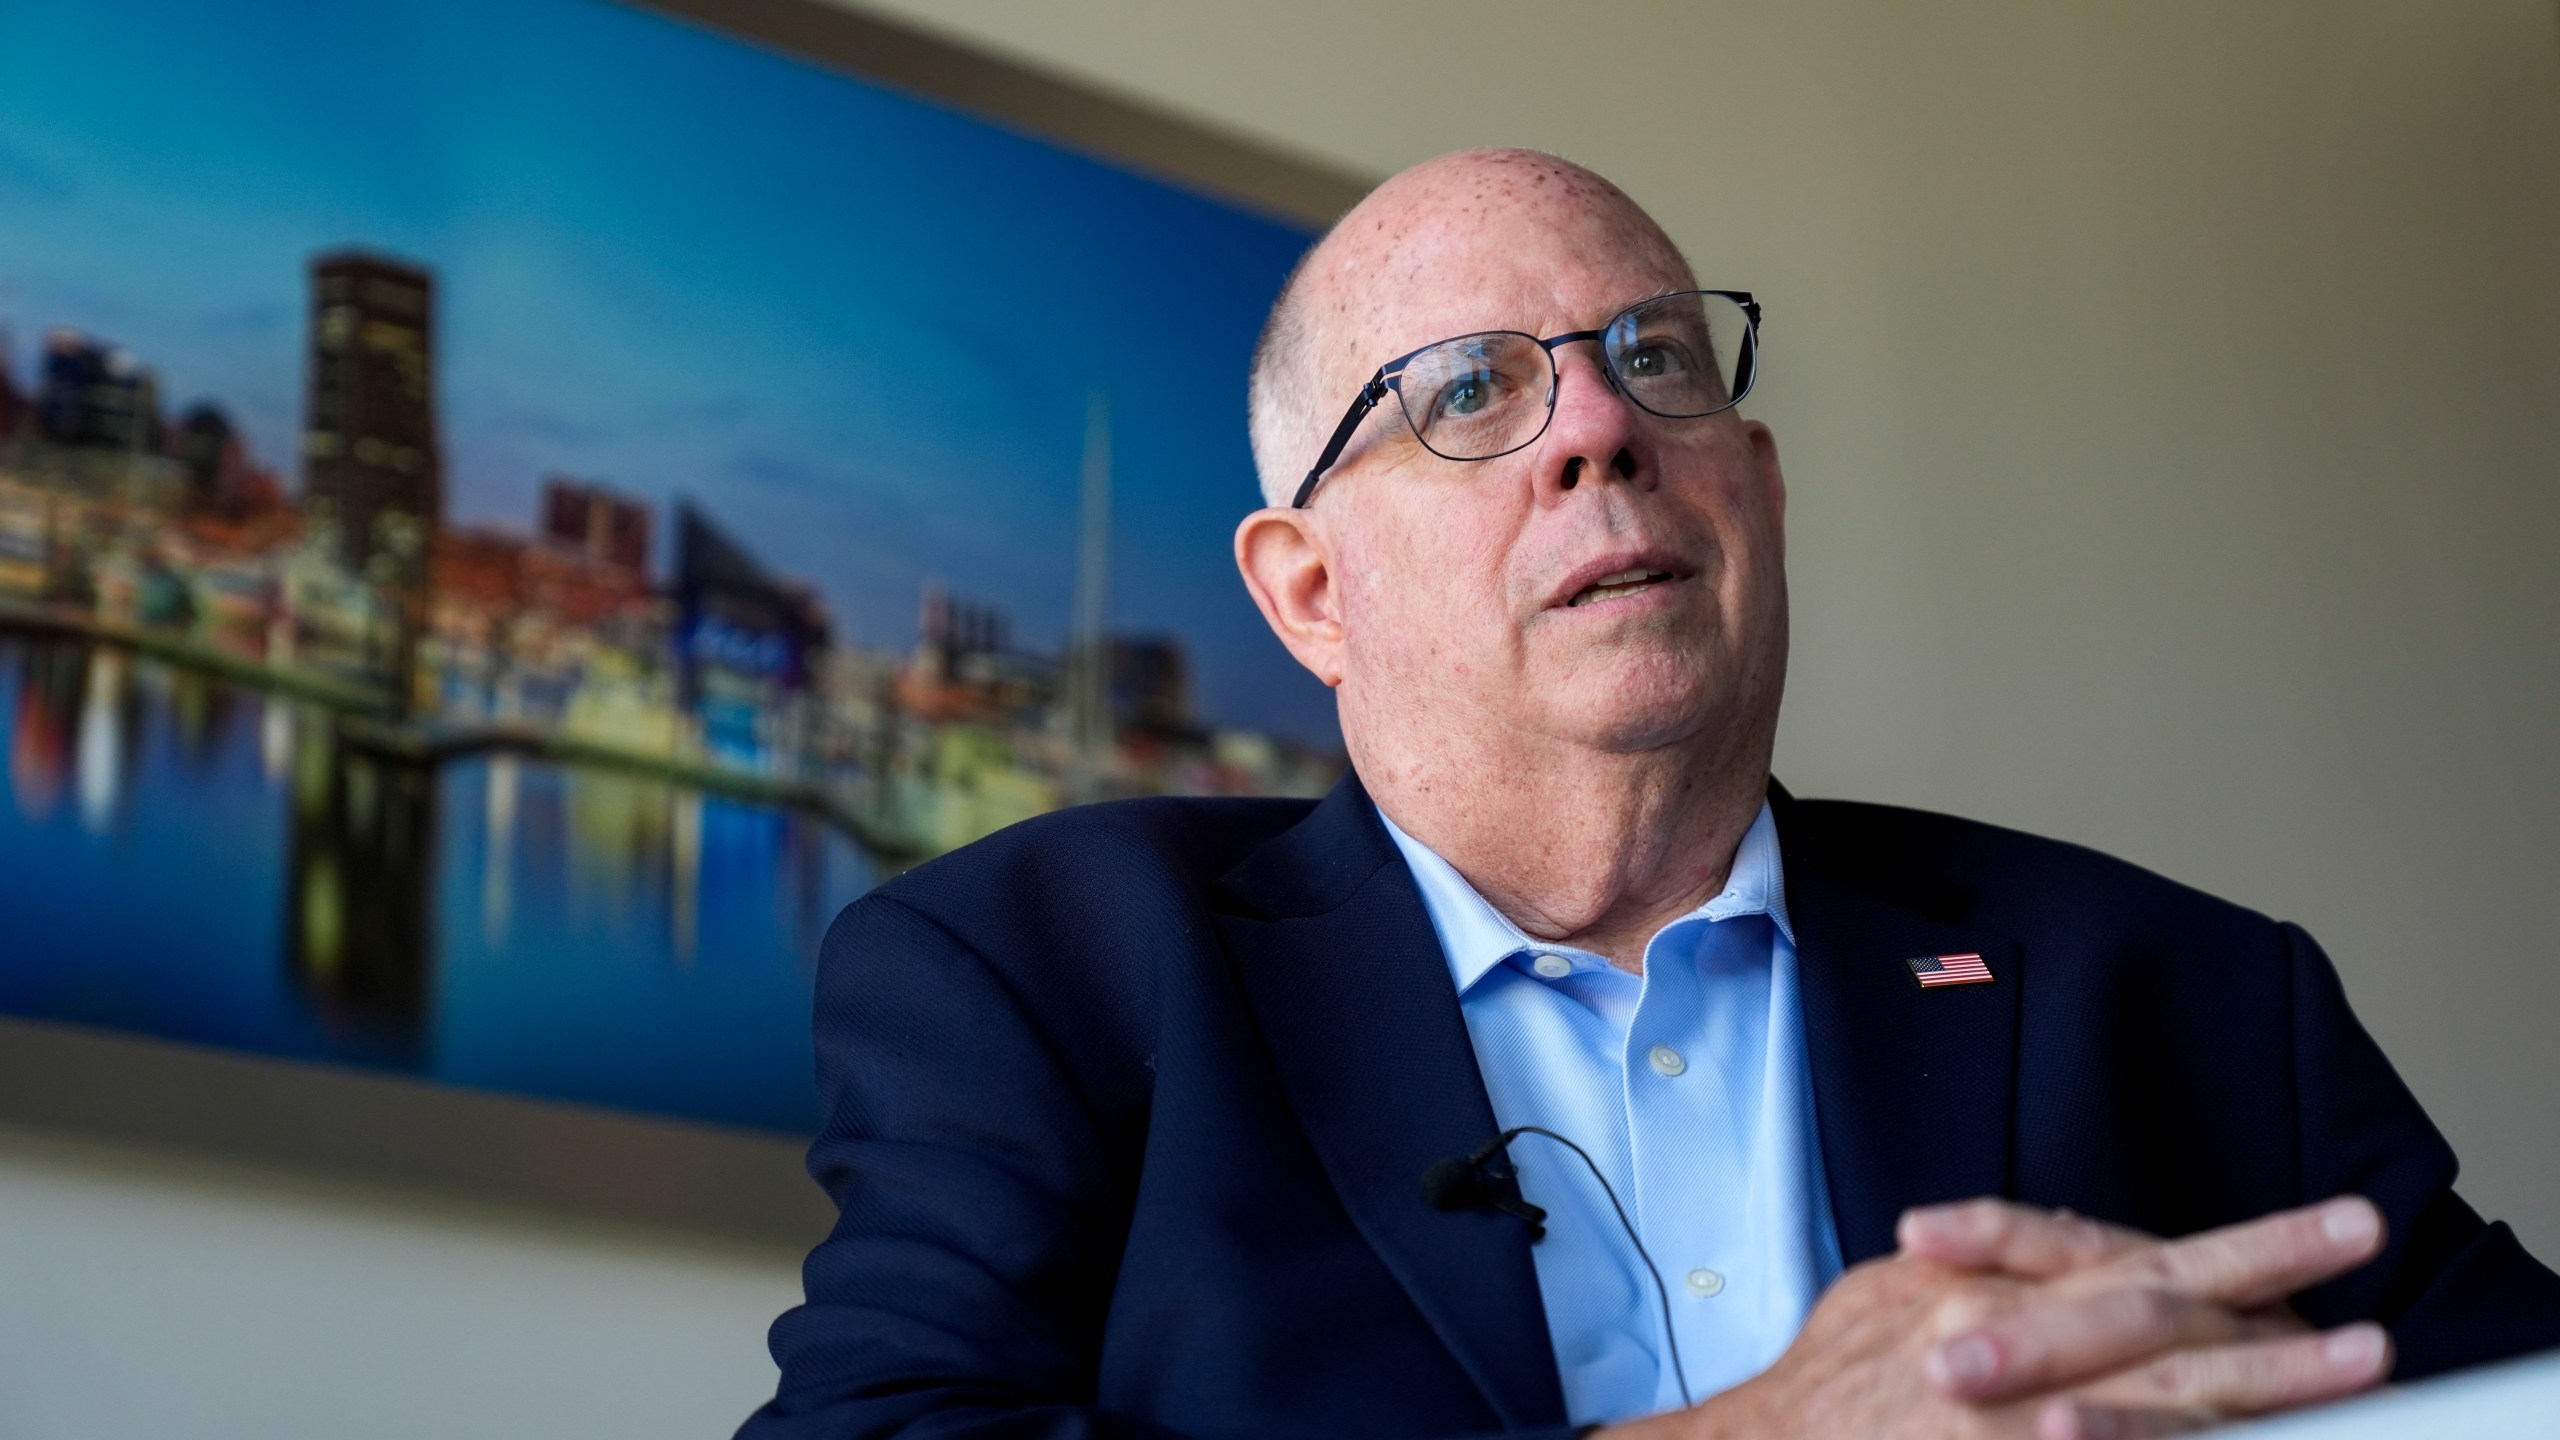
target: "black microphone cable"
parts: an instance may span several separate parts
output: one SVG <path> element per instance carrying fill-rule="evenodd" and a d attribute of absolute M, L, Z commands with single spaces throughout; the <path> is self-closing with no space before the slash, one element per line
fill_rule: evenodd
<path fill-rule="evenodd" d="M 1695 1406 L 1679 1350 L 1667 1286 L 1610 1183 L 1589 1153 L 1573 1140 L 1545 1127 L 1523 1124 L 1503 1131 L 1491 1142 L 1469 1155 L 1436 1161 L 1422 1176 L 1423 1195 L 1435 1208 L 1445 1211 L 1488 1206 L 1521 1219 L 1530 1227 L 1532 1244 L 1544 1237 L 1546 1212 L 1517 1195 L 1488 1184 L 1483 1167 L 1498 1153 L 1508 1162 L 1508 1147 L 1523 1134 L 1535 1134 L 1565 1147 L 1579 1158 L 1602 1189 L 1656 1289 L 1668 1352 L 1684 1407 Z"/>

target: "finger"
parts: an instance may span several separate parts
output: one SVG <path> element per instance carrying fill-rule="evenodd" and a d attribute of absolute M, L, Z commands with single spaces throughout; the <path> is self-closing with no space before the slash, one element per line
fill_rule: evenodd
<path fill-rule="evenodd" d="M 2379 1325 L 2359 1323 L 2321 1334 L 2176 1351 L 2092 1386 L 2075 1398 L 2117 1409 L 2201 1413 L 2224 1417 L 2261 1414 L 2335 1399 L 2367 1389 L 2385 1379 L 2391 1362 L 2391 1342 Z"/>
<path fill-rule="evenodd" d="M 1932 1384 L 1950 1397 L 1979 1404 L 2018 1399 L 2113 1374 L 2171 1351 L 2232 1344 L 2250 1337 L 2254 1322 L 2221 1306 L 2168 1291 L 2122 1288 L 2032 1306 L 2000 1317 L 1938 1343 L 1923 1356 L 1923 1370 Z"/>
<path fill-rule="evenodd" d="M 2127 1250 L 2100 1266 L 2072 1275 L 2060 1283 L 2072 1288 L 2091 1289 L 2117 1285 L 2166 1289 L 2242 1310 L 2259 1308 L 2367 1262 L 2380 1250 L 2384 1237 L 2383 1217 L 2368 1200 L 2350 1196 L 2185 1238 Z"/>
<path fill-rule="evenodd" d="M 2044 1210 L 1989 1198 L 1907 1210 L 1897 1225 L 1897 1238 L 1902 1252 L 1963 1269 L 1999 1271 L 2026 1278 L 2049 1278 L 2093 1266 L 2158 1241 L 2140 1232 L 2105 1224 L 2069 1212 Z"/>

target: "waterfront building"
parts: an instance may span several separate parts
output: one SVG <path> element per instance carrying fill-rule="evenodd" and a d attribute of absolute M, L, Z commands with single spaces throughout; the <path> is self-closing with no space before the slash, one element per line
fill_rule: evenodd
<path fill-rule="evenodd" d="M 430 553 L 443 519 L 442 475 L 435 406 L 433 280 L 426 270 L 375 255 L 342 250 L 312 261 L 307 398 L 303 450 L 305 508 L 325 556 L 373 593 L 374 624 L 364 633 L 359 663 L 366 677 L 383 687 L 395 714 L 406 715 L 423 688 L 417 658 L 430 607 Z"/>
<path fill-rule="evenodd" d="M 540 536 L 546 544 L 577 560 L 591 571 L 624 573 L 635 580 L 644 580 L 649 567 L 651 516 L 647 503 L 619 495 L 600 484 L 587 484 L 565 476 L 553 476 L 544 483 L 540 508 Z"/>
<path fill-rule="evenodd" d="M 1010 727 L 1038 727 L 1059 702 L 1063 675 L 1055 658 L 1023 652 L 1014 645 L 1010 615 L 995 605 L 958 596 L 930 578 L 924 585 L 919 613 L 918 644 L 895 682 L 895 700 L 905 712 L 928 722 L 978 720 Z"/>
<path fill-rule="evenodd" d="M 143 452 L 157 451 L 161 440 L 156 376 L 129 353 L 73 329 L 54 329 L 46 335 L 35 427 L 41 438 L 61 446 Z"/>
<path fill-rule="evenodd" d="M 830 627 L 812 589 L 768 575 L 760 563 L 693 505 L 680 501 L 676 507 L 675 630 L 679 705 L 697 721 L 708 754 L 762 770 L 795 770 L 810 745 L 801 700 L 808 694 L 815 661 L 830 642 Z"/>
<path fill-rule="evenodd" d="M 969 658 L 998 655 L 1008 648 L 1010 619 L 999 607 L 953 595 L 937 582 L 929 580 L 924 584 L 919 612 L 919 661 L 950 677 L 960 674 Z"/>
<path fill-rule="evenodd" d="M 10 481 L 0 481 L 0 599 L 37 600 L 44 595 L 52 546 L 51 497 L 39 489 Z"/>
<path fill-rule="evenodd" d="M 170 449 L 184 470 L 188 504 L 195 509 L 239 506 L 249 487 L 250 470 L 245 447 L 225 412 L 209 402 L 199 402 L 186 410 L 176 425 Z"/>
<path fill-rule="evenodd" d="M 592 564 L 587 549 L 480 527 L 443 532 L 433 552 L 429 638 L 421 651 L 440 705 L 502 723 L 552 729 L 629 753 L 663 758 L 679 752 L 682 734 L 670 665 L 668 603 L 649 589 L 644 574 L 609 557 Z M 554 508 L 547 495 L 540 517 L 547 533 Z"/>
<path fill-rule="evenodd" d="M 319 256 L 312 264 L 307 401 L 303 463 L 305 499 L 315 521 L 334 535 L 338 562 L 352 572 L 397 584 L 421 577 L 425 551 L 443 516 L 442 478 L 435 409 L 433 278 L 422 269 L 378 256 L 348 250 Z"/>
<path fill-rule="evenodd" d="M 0 448 L 18 435 L 29 408 L 27 401 L 17 387 L 9 355 L 10 344 L 7 331 L 0 328 Z"/>
<path fill-rule="evenodd" d="M 1115 723 L 1124 732 L 1141 732 L 1163 740 L 1197 741 L 1206 737 L 1193 718 L 1189 693 L 1187 655 L 1178 637 L 1164 634 L 1114 636 L 1109 643 L 1110 700 Z"/>

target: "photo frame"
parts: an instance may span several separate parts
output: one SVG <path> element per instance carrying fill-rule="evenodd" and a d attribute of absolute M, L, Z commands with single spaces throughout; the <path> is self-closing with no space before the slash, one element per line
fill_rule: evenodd
<path fill-rule="evenodd" d="M 0 324 L 42 329 L 0 388 L 0 718 L 9 722 L 14 804 L 0 838 L 16 937 L 0 971 L 0 1119 L 763 1234 L 803 1236 L 824 1214 L 797 1161 L 816 1114 L 806 1042 L 808 966 L 832 910 L 894 870 L 1061 803 L 1164 791 L 1316 794 L 1340 768 L 1321 693 L 1260 630 L 1214 532 L 1253 503 L 1241 390 L 1253 330 L 1288 264 L 1360 187 L 1315 165 L 817 0 L 536 0 L 508 11 L 506 46 L 472 6 L 392 7 L 363 22 L 280 1 L 222 13 L 249 41 L 195 48 L 192 92 L 139 57 L 127 111 L 31 84 L 0 105 L 0 192 L 18 191 L 16 276 L 0 266 Z M 412 98 L 399 123 L 335 134 L 290 108 L 221 100 L 349 56 L 371 57 L 320 84 Z M 19 16 L 21 65 L 65 45 Z"/>

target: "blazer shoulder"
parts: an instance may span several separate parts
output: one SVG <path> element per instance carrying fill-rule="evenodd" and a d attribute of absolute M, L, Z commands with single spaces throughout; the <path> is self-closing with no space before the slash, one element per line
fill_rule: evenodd
<path fill-rule="evenodd" d="M 1302 820 L 1316 802 L 1287 798 L 1149 797 L 1069 807 L 1017 823 L 898 875 L 872 892 L 963 932 L 994 913 L 1023 913 L 1051 927 L 1073 926 L 1080 917 L 1125 929 L 1156 904 L 1204 903 L 1208 886 L 1252 851 Z"/>
<path fill-rule="evenodd" d="M 1143 1070 L 1167 973 L 1196 971 L 1214 932 L 1209 886 L 1241 856 L 1303 817 L 1312 802 L 1287 800 L 1150 798 L 1074 807 L 1024 821 L 895 876 L 843 909 L 820 948 L 817 1007 L 822 1036 L 831 1017 L 917 1006 L 1019 1010 L 1077 1064 L 1100 1064 L 1114 1079 L 1096 1089 L 1127 1098 L 1145 1090 Z M 822 1038 L 821 1072 L 832 1063 Z"/>
<path fill-rule="evenodd" d="M 2078 844 L 1962 817 L 1906 807 L 1842 800 L 1792 801 L 1793 835 L 1781 820 L 1791 866 L 1797 852 L 1856 886 L 1947 921 L 1974 920 L 2041 929 L 2050 926 L 2218 934 L 2254 947 L 2277 943 L 2278 922 L 2264 914 L 2124 859 Z"/>

